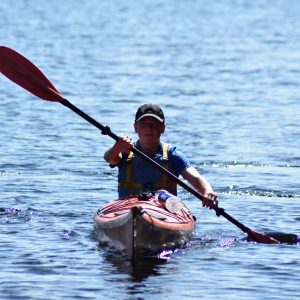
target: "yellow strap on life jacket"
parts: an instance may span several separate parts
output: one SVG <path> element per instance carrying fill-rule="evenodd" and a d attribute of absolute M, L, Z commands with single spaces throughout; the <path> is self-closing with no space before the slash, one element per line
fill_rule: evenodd
<path fill-rule="evenodd" d="M 126 186 L 130 186 L 132 177 L 132 166 L 131 161 L 134 155 L 135 154 L 131 151 L 130 151 L 128 156 L 126 160 L 126 167 L 125 182 Z"/>
<path fill-rule="evenodd" d="M 163 162 L 162 166 L 166 169 L 168 170 L 168 153 L 169 145 L 166 143 L 164 143 L 163 146 Z M 167 186 L 168 182 L 168 177 L 164 172 L 162 175 L 162 181 L 161 179 L 162 186 Z"/>

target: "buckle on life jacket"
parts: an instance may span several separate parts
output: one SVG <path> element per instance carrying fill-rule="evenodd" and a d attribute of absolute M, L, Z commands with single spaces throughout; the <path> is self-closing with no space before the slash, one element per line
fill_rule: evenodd
<path fill-rule="evenodd" d="M 150 192 L 143 192 L 139 194 L 138 195 L 137 197 L 139 201 L 149 201 L 154 195 L 154 193 Z"/>

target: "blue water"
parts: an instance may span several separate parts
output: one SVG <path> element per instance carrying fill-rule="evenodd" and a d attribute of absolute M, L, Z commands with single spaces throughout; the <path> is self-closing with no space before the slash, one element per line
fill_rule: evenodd
<path fill-rule="evenodd" d="M 296 0 L 217 1 L 161 0 L 120 1 L 114 0 L 54 1 L 21 0 L 17 1 L 0 0 L 0 43 L 21 52 L 40 68 L 66 98 L 118 134 L 125 133 L 135 137 L 132 124 L 137 107 L 146 102 L 155 102 L 163 107 L 167 120 L 167 130 L 163 138 L 187 154 L 194 166 L 209 180 L 220 195 L 220 204 L 231 215 L 247 226 L 259 232 L 277 231 L 300 234 L 300 152 L 299 147 L 300 129 L 299 106 L 300 66 L 300 2 Z M 299 245 L 265 245 L 246 242 L 243 233 L 228 221 L 201 207 L 201 202 L 180 188 L 180 196 L 198 218 L 197 229 L 189 247 L 172 254 L 166 262 L 145 261 L 134 266 L 112 253 L 99 247 L 93 236 L 93 214 L 98 208 L 116 197 L 116 171 L 109 168 L 102 158 L 104 151 L 114 142 L 60 104 L 39 100 L 1 75 L 0 81 L 1 121 L 0 140 L 0 208 L 11 208 L 0 212 L 0 299 L 153 299 L 300 299 Z"/>

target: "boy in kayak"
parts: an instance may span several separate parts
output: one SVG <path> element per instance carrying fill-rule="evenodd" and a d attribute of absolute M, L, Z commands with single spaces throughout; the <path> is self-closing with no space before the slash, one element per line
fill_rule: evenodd
<path fill-rule="evenodd" d="M 180 175 L 186 180 L 200 193 L 209 199 L 202 201 L 203 206 L 210 208 L 217 201 L 217 197 L 208 181 L 192 166 L 186 156 L 174 147 L 170 147 L 168 144 L 161 142 L 160 138 L 166 129 L 164 113 L 158 105 L 152 104 L 144 104 L 136 111 L 134 126 L 135 131 L 138 135 L 138 141 L 134 143 L 132 139 L 126 135 L 121 135 L 116 143 L 104 153 L 104 159 L 113 167 L 118 166 L 119 170 L 118 181 L 118 190 L 120 198 L 146 191 L 152 191 L 164 189 L 177 196 L 177 184 L 165 174 L 156 169 L 148 162 L 136 155 L 130 149 L 134 146 L 178 177 Z"/>

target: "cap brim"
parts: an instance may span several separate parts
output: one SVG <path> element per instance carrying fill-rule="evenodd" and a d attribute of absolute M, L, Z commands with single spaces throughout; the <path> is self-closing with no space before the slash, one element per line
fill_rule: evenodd
<path fill-rule="evenodd" d="M 164 120 L 158 116 L 150 113 L 146 114 L 145 114 L 141 116 L 141 117 L 136 120 L 136 122 L 137 122 L 146 117 L 151 117 L 155 118 L 162 123 L 164 123 Z"/>

